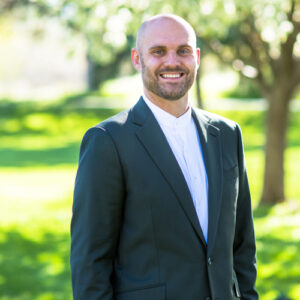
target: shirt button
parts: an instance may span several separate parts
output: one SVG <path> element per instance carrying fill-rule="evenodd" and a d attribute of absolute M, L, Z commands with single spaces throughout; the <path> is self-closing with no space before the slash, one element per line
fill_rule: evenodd
<path fill-rule="evenodd" d="M 213 262 L 213 257 L 209 257 L 207 261 L 208 265 L 211 265 Z"/>

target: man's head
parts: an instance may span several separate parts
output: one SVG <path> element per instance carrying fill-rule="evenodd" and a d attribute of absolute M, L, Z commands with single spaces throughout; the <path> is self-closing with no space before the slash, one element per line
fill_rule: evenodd
<path fill-rule="evenodd" d="M 200 50 L 196 48 L 196 36 L 194 31 L 190 24 L 180 17 L 173 15 L 158 15 L 143 23 L 138 31 L 136 48 L 132 50 L 132 60 L 134 65 L 137 70 L 141 71 L 146 96 L 154 97 L 166 100 L 178 100 L 186 96 L 188 91 L 194 82 L 200 58 Z"/>

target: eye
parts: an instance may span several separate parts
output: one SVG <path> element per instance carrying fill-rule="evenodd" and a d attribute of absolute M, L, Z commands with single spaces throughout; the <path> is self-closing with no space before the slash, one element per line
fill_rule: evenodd
<path fill-rule="evenodd" d="M 180 48 L 182 49 L 178 49 L 180 50 L 178 51 L 180 55 L 185 55 L 190 53 L 191 52 L 190 49 L 186 48 Z"/>
<path fill-rule="evenodd" d="M 163 55 L 164 54 L 164 50 L 162 49 L 156 49 L 152 51 L 152 54 L 159 56 Z"/>

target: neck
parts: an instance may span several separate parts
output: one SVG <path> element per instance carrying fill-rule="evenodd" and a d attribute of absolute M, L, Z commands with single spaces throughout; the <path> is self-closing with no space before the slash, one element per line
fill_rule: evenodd
<path fill-rule="evenodd" d="M 161 98 L 146 90 L 144 90 L 145 96 L 153 103 L 162 109 L 176 117 L 180 117 L 182 115 L 187 111 L 189 107 L 189 103 L 188 94 L 177 100 L 169 100 L 162 98 Z"/>

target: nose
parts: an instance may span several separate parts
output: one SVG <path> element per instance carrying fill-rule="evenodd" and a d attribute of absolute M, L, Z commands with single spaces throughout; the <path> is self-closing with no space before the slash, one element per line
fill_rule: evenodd
<path fill-rule="evenodd" d="M 174 51 L 170 51 L 167 56 L 166 59 L 165 64 L 168 65 L 172 66 L 173 64 L 173 66 L 178 64 L 177 53 Z"/>

